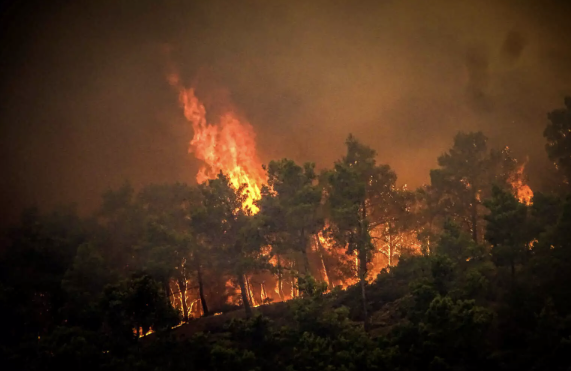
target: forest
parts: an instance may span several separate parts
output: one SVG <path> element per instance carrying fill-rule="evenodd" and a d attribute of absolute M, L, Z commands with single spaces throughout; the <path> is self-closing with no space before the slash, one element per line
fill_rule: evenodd
<path fill-rule="evenodd" d="M 299 164 L 289 159 L 273 160 L 263 168 L 266 178 L 258 197 L 252 197 L 247 183 L 236 188 L 224 172 L 199 184 L 150 184 L 137 190 L 129 184 L 103 193 L 99 210 L 88 216 L 80 216 L 73 205 L 40 212 L 37 208 L 26 209 L 1 242 L 0 297 L 1 316 L 0 351 L 3 369 L 34 370 L 378 370 L 570 370 L 571 342 L 571 97 L 566 97 L 563 106 L 548 113 L 544 132 L 546 155 L 554 165 L 549 187 L 531 191 L 523 162 L 515 158 L 508 147 L 492 148 L 483 132 L 458 132 L 450 141 L 450 148 L 437 159 L 438 167 L 430 171 L 430 183 L 415 190 L 397 184 L 397 174 L 379 159 L 367 142 L 348 134 L 344 155 L 329 168 L 317 170 L 315 163 Z"/>

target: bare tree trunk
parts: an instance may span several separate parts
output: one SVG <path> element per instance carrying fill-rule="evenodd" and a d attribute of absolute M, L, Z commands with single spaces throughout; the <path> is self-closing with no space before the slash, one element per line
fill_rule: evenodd
<path fill-rule="evenodd" d="M 477 200 L 475 195 L 474 195 L 472 200 L 471 215 L 472 236 L 474 242 L 478 243 L 478 239 L 477 220 L 478 217 L 477 212 Z"/>
<path fill-rule="evenodd" d="M 252 316 L 252 312 L 250 304 L 248 297 L 248 294 L 244 277 L 242 273 L 238 274 L 238 281 L 241 291 L 241 295 L 246 315 L 248 318 Z"/>
<path fill-rule="evenodd" d="M 256 302 L 254 297 L 252 288 L 251 281 L 250 281 L 247 276 L 245 279 L 246 285 L 247 288 L 250 301 L 250 303 L 254 306 L 256 306 Z"/>
<path fill-rule="evenodd" d="M 304 228 L 302 228 L 301 233 L 301 239 L 300 243 L 302 244 L 301 249 L 303 257 L 304 269 L 305 276 L 311 274 L 309 260 L 307 254 L 307 242 L 305 239 L 305 232 Z"/>
<path fill-rule="evenodd" d="M 392 233 L 391 227 L 389 224 L 389 251 L 388 264 L 390 268 L 392 265 L 393 248 Z"/>
<path fill-rule="evenodd" d="M 296 282 L 295 277 L 292 276 L 291 279 L 291 297 L 294 298 L 298 295 L 295 294 L 297 293 L 296 288 Z"/>
<path fill-rule="evenodd" d="M 294 298 L 296 297 L 296 281 L 294 276 L 292 273 L 295 268 L 297 259 L 296 260 L 294 256 L 294 261 L 292 261 L 290 274 L 291 284 L 291 293 L 292 293 L 291 297 Z"/>
<path fill-rule="evenodd" d="M 429 230 L 430 234 L 434 233 L 433 232 L 433 224 L 435 217 L 433 214 L 430 219 Z M 429 255 L 432 254 L 432 249 L 430 244 L 431 242 L 431 235 L 429 235 L 428 238 L 428 253 Z"/>
<path fill-rule="evenodd" d="M 334 289 L 333 288 L 333 284 L 330 277 L 330 272 L 328 266 L 325 261 L 324 257 L 325 249 L 321 243 L 318 235 L 315 235 L 315 237 L 319 250 L 322 264 L 328 285 L 330 290 Z"/>
<path fill-rule="evenodd" d="M 309 261 L 306 250 L 304 248 L 302 251 L 303 258 L 304 270 L 305 275 L 307 275 L 311 274 L 310 270 Z"/>
<path fill-rule="evenodd" d="M 283 287 L 282 280 L 282 272 L 280 256 L 278 254 L 277 256 L 277 265 L 278 285 L 278 293 L 280 297 L 281 300 L 284 301 Z"/>
<path fill-rule="evenodd" d="M 208 316 L 209 312 L 204 293 L 204 288 L 202 276 L 202 271 L 200 261 L 198 261 L 197 268 L 197 275 L 199 287 L 199 294 L 202 307 L 203 311 L 203 316 Z"/>
<path fill-rule="evenodd" d="M 181 294 L 181 298 L 183 313 L 183 320 L 184 322 L 188 322 L 188 309 L 186 299 L 186 291 L 187 287 L 186 286 L 186 282 L 184 278 L 178 278 L 177 282 L 179 287 L 179 290 Z"/>
<path fill-rule="evenodd" d="M 366 228 L 366 220 L 367 216 L 365 203 L 362 204 L 361 213 L 362 211 L 361 221 L 359 224 L 359 244 L 358 248 L 359 268 L 358 270 L 361 288 L 361 292 L 363 308 L 364 324 L 364 328 L 367 332 L 369 328 L 369 323 L 367 306 L 366 291 L 367 258 L 366 243 L 366 233 L 369 232 L 365 230 Z"/>
<path fill-rule="evenodd" d="M 261 284 L 261 298 L 262 302 L 261 303 L 262 305 L 266 303 L 267 302 L 266 298 L 267 300 L 267 296 L 268 298 L 265 285 L 265 281 L 264 280 Z"/>
<path fill-rule="evenodd" d="M 363 248 L 359 252 L 359 276 L 360 280 L 362 301 L 363 305 L 364 327 L 366 331 L 369 329 L 369 324 L 367 304 L 366 291 L 366 287 L 367 281 L 366 283 L 367 265 L 366 252 Z"/>

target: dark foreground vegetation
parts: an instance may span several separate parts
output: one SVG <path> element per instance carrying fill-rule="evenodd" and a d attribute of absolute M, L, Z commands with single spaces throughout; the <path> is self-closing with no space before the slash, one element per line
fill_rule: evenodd
<path fill-rule="evenodd" d="M 225 175 L 193 188 L 181 184 L 147 187 L 137 193 L 129 186 L 105 194 L 102 209 L 91 218 L 80 218 L 68 207 L 43 215 L 32 209 L 23 214 L 21 223 L 8 234 L 1 259 L 0 304 L 2 309 L 0 339 L 1 369 L 53 370 L 570 370 L 571 342 L 571 99 L 567 98 L 566 108 L 553 111 L 545 131 L 547 155 L 557 166 L 550 188 L 528 200 L 521 193 L 524 182 L 520 167 L 507 150 L 488 150 L 482 133 L 457 134 L 452 148 L 438 159 L 439 168 L 431 171 L 431 184 L 413 192 L 395 186 L 396 176 L 388 166 L 376 164 L 374 151 L 349 136 L 346 156 L 318 176 L 310 163 L 300 167 L 287 159 L 267 166 L 269 187 L 263 188 L 257 214 L 242 207 L 247 194 L 233 188 Z M 268 305 L 252 308 L 254 293 L 248 294 L 247 279 L 256 274 L 271 277 L 278 283 L 276 294 L 260 296 Z M 329 250 L 319 244 L 325 275 L 314 269 L 308 256 L 318 233 L 332 241 Z M 280 282 L 294 278 L 293 300 L 269 305 L 274 298 L 284 297 Z M 185 295 L 196 295 L 203 318 L 195 318 Z M 371 263 L 381 254 L 387 267 L 372 278 Z M 333 276 L 338 282 L 352 277 L 356 283 L 345 291 L 335 287 Z M 418 240 L 408 247 L 401 235 L 414 232 Z M 340 248 L 350 259 L 334 256 Z M 229 281 L 233 290 L 219 283 Z M 155 333 L 140 338 L 151 328 Z"/>

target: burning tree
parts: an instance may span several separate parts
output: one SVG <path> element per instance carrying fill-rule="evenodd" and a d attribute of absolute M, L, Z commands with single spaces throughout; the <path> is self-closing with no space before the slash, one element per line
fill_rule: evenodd
<path fill-rule="evenodd" d="M 374 150 L 362 144 L 351 135 L 346 139 L 347 153 L 341 160 L 336 162 L 334 167 L 326 176 L 328 183 L 327 191 L 329 219 L 331 224 L 329 230 L 330 234 L 339 245 L 345 247 L 348 254 L 356 256 L 358 265 L 357 274 L 361 287 L 361 293 L 365 326 L 367 326 L 368 320 L 366 294 L 367 264 L 371 259 L 375 249 L 372 240 L 371 234 L 376 222 L 371 218 L 379 209 L 380 205 L 386 204 L 393 191 L 396 175 L 388 165 L 377 165 L 375 158 L 376 154 Z"/>
<path fill-rule="evenodd" d="M 398 189 L 394 183 L 396 176 L 389 190 L 383 197 L 374 202 L 369 206 L 372 210 L 371 216 L 372 238 L 377 251 L 381 254 L 376 254 L 374 264 L 377 272 L 386 266 L 390 267 L 395 265 L 398 255 L 402 252 L 410 250 L 417 250 L 419 243 L 417 236 L 420 229 L 416 216 L 414 213 L 416 205 L 415 195 L 404 187 Z"/>
<path fill-rule="evenodd" d="M 454 138 L 454 143 L 451 149 L 438 158 L 439 169 L 430 170 L 431 186 L 423 193 L 427 198 L 427 206 L 431 208 L 431 222 L 437 216 L 451 217 L 471 233 L 474 242 L 481 242 L 481 235 L 483 228 L 483 216 L 486 212 L 481 202 L 492 195 L 492 185 L 495 184 L 525 198 L 530 199 L 531 190 L 526 186 L 521 167 L 511 154 L 508 147 L 501 150 L 488 150 L 487 143 L 487 138 L 482 132 L 470 133 L 459 132 Z"/>
<path fill-rule="evenodd" d="M 220 173 L 216 179 L 209 180 L 198 186 L 202 196 L 201 203 L 193 213 L 193 221 L 199 230 L 203 239 L 208 245 L 209 251 L 218 271 L 223 272 L 233 277 L 237 282 L 240 288 L 242 301 L 247 315 L 251 315 L 251 308 L 248 296 L 248 289 L 245 275 L 260 269 L 269 267 L 268 256 L 264 256 L 262 249 L 263 241 L 262 236 L 259 232 L 259 218 L 254 217 L 248 207 L 242 207 L 248 196 L 245 185 L 235 189 L 227 175 Z"/>
<path fill-rule="evenodd" d="M 204 165 L 199 169 L 196 179 L 199 184 L 211 179 L 215 179 L 221 170 L 226 175 L 235 188 L 244 187 L 247 191 L 243 201 L 245 206 L 249 207 L 253 213 L 257 212 L 257 207 L 253 202 L 261 197 L 260 189 L 264 179 L 261 163 L 257 157 L 255 135 L 252 127 L 248 122 L 240 120 L 232 110 L 227 110 L 219 118 L 219 123 L 212 123 L 207 121 L 207 113 L 205 105 L 198 99 L 193 88 L 184 88 L 177 74 L 170 74 L 169 83 L 179 92 L 179 102 L 183 109 L 185 118 L 192 126 L 194 134 L 189 146 L 189 152 L 193 153 L 198 159 L 204 161 Z"/>
<path fill-rule="evenodd" d="M 260 214 L 264 221 L 264 229 L 267 243 L 271 246 L 276 258 L 279 296 L 283 299 L 282 276 L 283 270 L 282 259 L 283 255 L 289 255 L 294 267 L 304 267 L 295 269 L 310 275 L 310 265 L 308 255 L 308 250 L 316 235 L 323 227 L 324 222 L 321 212 L 321 201 L 322 193 L 320 187 L 315 183 L 316 177 L 313 163 L 307 163 L 302 167 L 287 159 L 278 161 L 271 161 L 267 167 L 268 184 L 262 187 L 262 198 L 257 203 L 260 209 Z M 299 264 L 296 254 L 301 256 L 302 262 Z"/>

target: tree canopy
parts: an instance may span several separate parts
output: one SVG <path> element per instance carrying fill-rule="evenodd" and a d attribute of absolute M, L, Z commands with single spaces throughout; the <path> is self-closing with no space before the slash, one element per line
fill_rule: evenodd
<path fill-rule="evenodd" d="M 430 183 L 413 190 L 398 185 L 396 173 L 370 147 L 349 134 L 343 156 L 330 167 L 317 172 L 315 163 L 299 164 L 289 158 L 270 162 L 264 168 L 267 177 L 254 209 L 246 206 L 247 186 L 235 186 L 224 172 L 200 184 L 150 184 L 137 189 L 127 183 L 103 194 L 100 208 L 89 216 L 79 216 L 74 207 L 60 207 L 46 213 L 34 208 L 25 211 L 19 223 L 4 236 L 5 246 L 0 252 L 0 304 L 2 308 L 0 351 L 6 369 L 211 370 L 484 370 L 568 370 L 571 334 L 571 194 L 536 191 L 531 199 L 520 192 L 527 186 L 523 167 L 506 148 L 489 148 L 486 136 L 481 132 L 457 133 L 451 147 L 437 159 L 438 167 L 430 172 Z M 551 112 L 545 133 L 547 154 L 569 181 L 569 134 L 571 99 L 565 98 L 566 108 Z"/>

